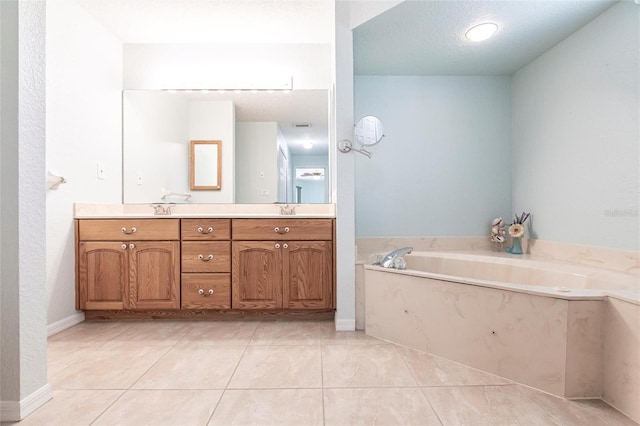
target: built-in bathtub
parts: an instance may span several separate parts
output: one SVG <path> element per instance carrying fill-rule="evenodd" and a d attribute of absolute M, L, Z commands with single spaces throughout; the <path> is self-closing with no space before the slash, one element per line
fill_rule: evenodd
<path fill-rule="evenodd" d="M 415 252 L 405 257 L 407 270 L 399 270 L 370 265 L 364 266 L 365 304 L 365 328 L 367 334 L 450 359 L 565 398 L 602 398 L 637 421 L 640 417 L 640 412 L 635 401 L 640 400 L 640 281 L 638 275 L 588 266 L 541 260 L 528 255 L 518 256 L 493 252 Z"/>

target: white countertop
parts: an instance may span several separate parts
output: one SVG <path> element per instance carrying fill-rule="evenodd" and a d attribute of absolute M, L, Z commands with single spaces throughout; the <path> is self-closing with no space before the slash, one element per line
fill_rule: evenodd
<path fill-rule="evenodd" d="M 98 204 L 76 203 L 74 207 L 74 218 L 79 219 L 106 219 L 127 218 L 138 219 L 149 218 L 158 219 L 181 218 L 276 218 L 302 219 L 307 218 L 335 218 L 335 204 L 290 204 L 289 207 L 295 207 L 295 215 L 284 215 L 280 213 L 281 204 L 172 204 L 170 215 L 156 215 L 151 204 Z M 170 204 L 162 204 L 166 207 Z"/>

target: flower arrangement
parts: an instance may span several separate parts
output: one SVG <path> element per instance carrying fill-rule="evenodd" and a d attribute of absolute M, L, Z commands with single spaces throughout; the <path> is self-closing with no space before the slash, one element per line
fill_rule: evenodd
<path fill-rule="evenodd" d="M 525 231 L 524 226 L 523 226 L 526 221 L 529 217 L 531 213 L 522 212 L 521 216 L 516 215 L 514 222 L 510 225 L 508 230 L 509 234 L 512 238 L 518 238 L 523 236 Z"/>

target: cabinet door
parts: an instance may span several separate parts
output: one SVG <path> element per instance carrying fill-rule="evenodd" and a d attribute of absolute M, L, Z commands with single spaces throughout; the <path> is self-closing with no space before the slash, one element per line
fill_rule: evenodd
<path fill-rule="evenodd" d="M 127 294 L 129 278 L 128 244 L 120 242 L 79 242 L 79 264 L 78 268 L 79 278 L 79 295 L 80 309 L 89 310 L 122 310 L 127 299 Z"/>
<path fill-rule="evenodd" d="M 180 309 L 180 250 L 178 241 L 147 242 L 137 241 L 129 243 L 130 265 L 129 295 L 127 308 L 134 309 Z"/>
<path fill-rule="evenodd" d="M 312 309 L 331 308 L 333 303 L 332 291 L 333 287 L 332 246 L 329 241 L 306 241 L 302 242 L 288 242 L 283 245 L 283 308 L 288 309 Z"/>
<path fill-rule="evenodd" d="M 233 242 L 232 247 L 232 309 L 277 309 L 282 308 L 282 286 L 281 282 L 282 262 L 282 243 L 272 242 L 244 241 L 246 242 Z"/>

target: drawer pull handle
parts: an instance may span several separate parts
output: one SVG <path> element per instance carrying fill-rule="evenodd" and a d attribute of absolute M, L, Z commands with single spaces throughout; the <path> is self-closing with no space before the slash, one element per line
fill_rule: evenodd
<path fill-rule="evenodd" d="M 199 289 L 198 293 L 204 297 L 206 297 L 210 296 L 214 294 L 214 290 L 213 289 L 209 289 L 208 292 L 205 292 L 204 289 Z"/>
<path fill-rule="evenodd" d="M 279 249 L 280 248 L 280 244 L 278 243 L 276 243 L 275 246 L 276 249 Z"/>
<path fill-rule="evenodd" d="M 127 248 L 127 244 L 123 243 L 121 246 L 122 249 L 126 249 Z"/>
<path fill-rule="evenodd" d="M 275 227 L 274 230 L 274 232 L 279 233 L 280 233 L 280 229 L 279 227 Z"/>
<path fill-rule="evenodd" d="M 213 259 L 214 256 L 211 254 L 210 254 L 206 257 L 201 254 L 197 256 L 199 260 L 207 262 Z"/>
<path fill-rule="evenodd" d="M 135 246 L 132 242 L 130 245 L 129 243 L 129 248 L 132 249 L 136 248 L 135 247 Z"/>
<path fill-rule="evenodd" d="M 197 230 L 199 233 L 204 234 L 208 234 L 214 231 L 213 227 L 208 227 L 205 231 L 203 227 L 198 227 Z"/>
<path fill-rule="evenodd" d="M 290 228 L 289 227 L 285 227 L 282 231 L 279 227 L 275 227 L 273 231 L 279 234 L 284 234 L 289 232 L 290 230 Z"/>
<path fill-rule="evenodd" d="M 286 242 L 284 245 L 283 243 L 283 248 L 287 249 L 288 248 L 288 244 Z"/>
<path fill-rule="evenodd" d="M 136 232 L 136 227 L 132 227 L 130 231 L 126 231 L 128 230 L 124 227 L 122 228 L 121 229 L 122 233 L 127 234 L 132 234 Z"/>

